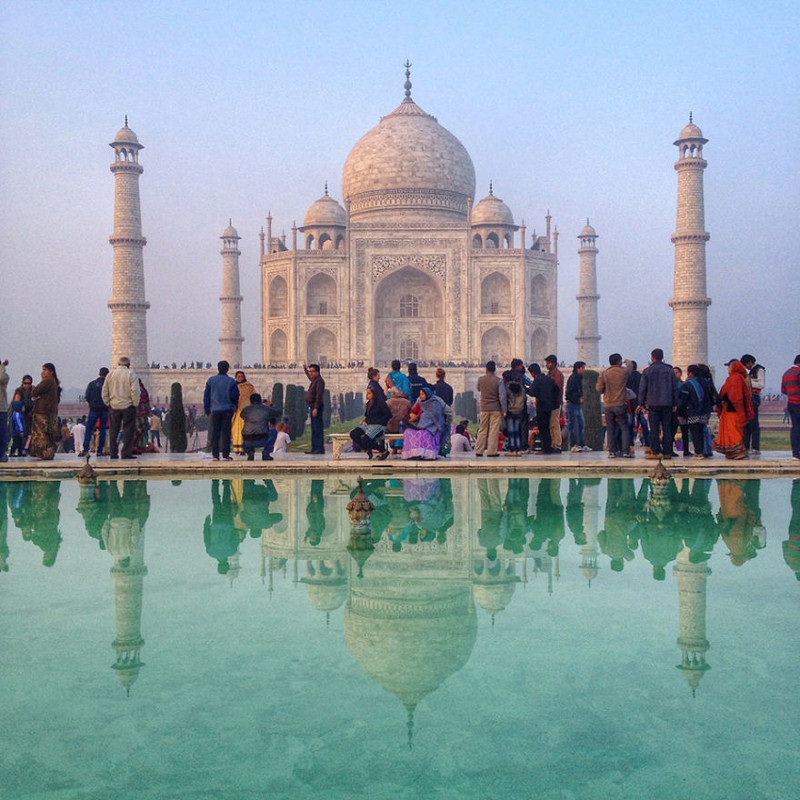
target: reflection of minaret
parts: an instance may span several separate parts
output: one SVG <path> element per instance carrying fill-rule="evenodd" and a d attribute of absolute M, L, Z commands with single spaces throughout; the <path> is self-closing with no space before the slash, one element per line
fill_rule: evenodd
<path fill-rule="evenodd" d="M 596 244 L 597 234 L 587 218 L 587 224 L 579 233 L 580 246 L 578 253 L 580 258 L 579 267 L 578 313 L 577 360 L 582 360 L 592 367 L 600 364 L 599 349 L 598 299 L 596 269 L 596 258 L 598 251 Z"/>
<path fill-rule="evenodd" d="M 123 497 L 120 503 L 118 492 L 116 502 L 112 499 L 109 519 L 104 526 L 103 539 L 109 552 L 114 558 L 114 565 L 110 570 L 115 587 L 116 636 L 112 646 L 117 656 L 113 667 L 120 683 L 129 692 L 143 665 L 139 657 L 145 640 L 141 637 L 141 621 L 143 590 L 143 579 L 148 570 L 144 563 L 144 524 L 147 518 L 149 503 L 145 481 L 128 481 L 123 491 Z"/>
<path fill-rule="evenodd" d="M 591 588 L 592 579 L 596 577 L 598 572 L 597 557 L 599 553 L 598 538 L 600 505 L 599 500 L 599 486 L 597 482 L 587 482 L 583 492 L 583 524 L 586 542 L 581 548 L 581 569 Z"/>
<path fill-rule="evenodd" d="M 674 166 L 678 174 L 677 218 L 676 231 L 671 238 L 675 246 L 674 275 L 674 292 L 669 304 L 673 310 L 673 339 L 672 364 L 681 367 L 685 372 L 688 365 L 694 363 L 708 364 L 708 344 L 707 309 L 711 302 L 707 295 L 705 246 L 710 236 L 705 230 L 704 209 L 703 173 L 708 163 L 702 158 L 703 146 L 707 142 L 698 126 L 694 125 L 690 114 L 689 124 L 684 127 L 674 144 L 679 148 L 679 157 Z"/>
<path fill-rule="evenodd" d="M 222 306 L 222 317 L 220 341 L 221 345 L 221 358 L 228 361 L 231 366 L 238 368 L 242 363 L 242 344 L 244 340 L 242 334 L 241 311 L 242 296 L 240 295 L 239 262 L 240 252 L 238 248 L 239 235 L 229 220 L 229 225 L 222 234 L 223 246 L 221 253 L 223 260 L 223 275 L 221 300 Z"/>
<path fill-rule="evenodd" d="M 677 557 L 674 572 L 677 576 L 679 597 L 680 633 L 677 643 L 682 652 L 681 664 L 676 667 L 685 674 L 694 695 L 703 673 L 710 668 L 705 659 L 705 654 L 710 646 L 706 636 L 706 580 L 711 571 L 705 562 L 697 564 L 691 562 L 689 549 L 684 547 Z"/>
<path fill-rule="evenodd" d="M 146 241 L 142 233 L 139 187 L 139 177 L 144 169 L 138 164 L 138 152 L 143 148 L 136 135 L 128 126 L 126 116 L 124 125 L 110 145 L 115 151 L 115 161 L 110 167 L 115 179 L 114 230 L 109 240 L 113 247 L 113 275 L 112 298 L 108 305 L 112 312 L 112 364 L 116 366 L 120 357 L 129 356 L 133 368 L 138 369 L 148 367 L 147 353 L 146 313 L 149 305 L 145 298 L 143 251 Z"/>

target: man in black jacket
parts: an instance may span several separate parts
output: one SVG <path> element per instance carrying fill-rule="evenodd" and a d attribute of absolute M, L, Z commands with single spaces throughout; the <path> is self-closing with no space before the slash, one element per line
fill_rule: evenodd
<path fill-rule="evenodd" d="M 85 391 L 85 400 L 89 406 L 89 413 L 87 419 L 82 451 L 79 453 L 79 457 L 86 457 L 89 452 L 89 448 L 95 425 L 99 422 L 97 446 L 96 455 L 101 455 L 104 451 L 108 421 L 108 408 L 102 400 L 102 391 L 105 378 L 109 371 L 105 366 L 99 369 L 99 376 L 88 384 Z"/>
<path fill-rule="evenodd" d="M 542 373 L 540 365 L 534 362 L 530 364 L 528 368 L 534 382 L 526 390 L 528 395 L 536 398 L 536 421 L 542 445 L 542 454 L 560 453 L 562 451 L 553 449 L 550 431 L 550 417 L 552 410 L 559 407 L 559 400 L 560 392 L 554 380 L 548 376 Z"/>

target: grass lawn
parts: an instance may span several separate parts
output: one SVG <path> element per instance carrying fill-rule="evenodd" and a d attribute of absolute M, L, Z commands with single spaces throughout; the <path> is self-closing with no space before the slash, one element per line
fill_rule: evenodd
<path fill-rule="evenodd" d="M 330 433 L 348 433 L 362 421 L 363 416 L 360 416 L 355 419 L 343 422 L 336 421 L 332 422 L 331 426 L 325 429 L 325 442 Z M 307 421 L 303 436 L 292 442 L 288 449 L 291 452 L 303 452 L 310 448 L 310 426 Z"/>

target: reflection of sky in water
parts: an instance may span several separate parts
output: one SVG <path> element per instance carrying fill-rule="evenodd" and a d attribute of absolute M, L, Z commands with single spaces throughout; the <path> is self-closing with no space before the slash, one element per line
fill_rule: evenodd
<path fill-rule="evenodd" d="M 87 493 L 72 482 L 0 483 L 0 567 L 2 658 L 0 662 L 0 769 L 2 797 L 553 797 L 791 797 L 797 778 L 798 664 L 797 582 L 791 570 L 800 571 L 800 481 L 693 481 L 656 491 L 642 481 L 488 479 L 365 481 L 364 488 L 372 503 L 372 549 L 354 551 L 346 508 L 355 487 L 353 479 L 283 479 L 264 481 L 106 482 Z"/>

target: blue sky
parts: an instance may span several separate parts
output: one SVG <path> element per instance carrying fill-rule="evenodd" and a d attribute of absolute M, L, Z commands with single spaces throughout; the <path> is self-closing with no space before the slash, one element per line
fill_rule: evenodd
<path fill-rule="evenodd" d="M 643 362 L 653 346 L 671 350 L 672 243 L 675 222 L 677 137 L 691 112 L 707 138 L 705 182 L 711 362 L 716 366 L 748 350 L 767 366 L 770 386 L 800 349 L 798 250 L 792 234 L 798 223 L 800 36 L 795 5 L 788 2 L 560 2 L 294 2 L 7 2 L 0 8 L 0 143 L 3 317 L 0 358 L 10 358 L 12 380 L 52 359 L 67 386 L 83 387 L 109 357 L 113 190 L 110 142 L 126 114 L 144 146 L 141 183 L 150 358 L 163 362 L 219 358 L 220 235 L 231 217 L 240 234 L 245 361 L 260 360 L 258 232 L 269 209 L 277 232 L 298 224 L 327 181 L 332 195 L 341 200 L 341 168 L 353 144 L 403 99 L 403 61 L 412 60 L 413 99 L 464 143 L 476 166 L 479 199 L 493 187 L 520 221 L 542 233 L 548 208 L 559 231 L 559 355 L 570 362 L 575 356 L 578 233 L 588 216 L 598 232 L 601 354 L 618 350 Z"/>

